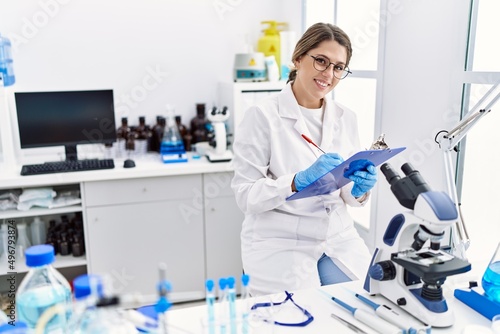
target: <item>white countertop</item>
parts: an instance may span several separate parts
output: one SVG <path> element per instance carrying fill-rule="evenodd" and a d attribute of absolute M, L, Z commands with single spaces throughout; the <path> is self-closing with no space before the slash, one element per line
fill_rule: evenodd
<path fill-rule="evenodd" d="M 83 182 L 149 177 L 196 174 L 204 173 L 227 172 L 233 170 L 231 162 L 210 162 L 203 156 L 199 158 L 193 158 L 193 154 L 188 153 L 188 162 L 172 163 L 163 163 L 158 154 L 150 154 L 144 158 L 133 158 L 137 167 L 131 168 L 124 168 L 123 163 L 124 159 L 114 159 L 115 165 L 114 169 L 91 171 L 84 171 L 28 176 L 20 176 L 21 165 L 8 168 L 0 166 L 0 188 L 4 189 L 69 184 Z"/>
<path fill-rule="evenodd" d="M 337 304 L 326 297 L 316 289 L 294 291 L 293 298 L 296 303 L 310 312 L 315 317 L 311 323 L 303 327 L 268 326 L 249 321 L 249 333 L 285 333 L 289 334 L 302 333 L 320 334 L 324 333 L 349 334 L 356 333 L 330 315 L 333 313 L 354 324 L 370 334 L 376 334 L 377 332 L 357 320 L 348 312 Z M 447 328 L 432 328 L 431 333 L 452 333 L 461 334 L 466 326 L 475 325 L 488 327 L 492 326 L 490 321 L 461 302 L 453 297 L 452 290 L 448 289 L 445 295 L 449 308 L 453 310 L 455 318 L 454 324 Z M 172 327 L 170 333 L 203 333 L 202 326 L 202 321 L 206 316 L 207 312 L 206 305 L 174 310 L 167 312 L 168 323 Z M 352 291 L 367 296 L 366 292 L 362 289 L 360 280 L 346 283 L 327 286 L 320 288 L 330 294 L 355 307 L 371 312 L 371 309 L 352 295 Z M 420 323 L 415 319 L 380 296 L 368 297 L 379 303 L 389 305 L 404 317 L 408 319 L 410 324 Z M 259 297 L 252 299 L 250 305 L 268 300 L 281 301 L 285 298 L 285 292 L 271 297 Z M 237 300 L 237 306 L 241 305 L 241 301 Z M 282 311 L 273 309 L 273 313 Z M 301 321 L 305 319 L 297 319 L 294 321 Z"/>

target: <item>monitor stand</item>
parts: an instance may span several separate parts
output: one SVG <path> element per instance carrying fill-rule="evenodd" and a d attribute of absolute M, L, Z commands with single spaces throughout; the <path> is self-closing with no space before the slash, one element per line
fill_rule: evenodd
<path fill-rule="evenodd" d="M 65 152 L 66 160 L 72 161 L 77 160 L 77 145 L 65 145 Z"/>

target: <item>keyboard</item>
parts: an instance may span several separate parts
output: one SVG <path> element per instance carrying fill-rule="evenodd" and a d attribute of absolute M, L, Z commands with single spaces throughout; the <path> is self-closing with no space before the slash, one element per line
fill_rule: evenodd
<path fill-rule="evenodd" d="M 34 175 L 54 173 L 59 173 L 96 170 L 111 169 L 115 168 L 113 159 L 88 159 L 86 160 L 69 160 L 53 162 L 48 162 L 41 164 L 23 165 L 21 171 L 21 175 Z"/>

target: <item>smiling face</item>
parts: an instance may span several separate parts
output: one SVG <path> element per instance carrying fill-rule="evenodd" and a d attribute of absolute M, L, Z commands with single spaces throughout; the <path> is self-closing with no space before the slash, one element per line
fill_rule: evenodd
<path fill-rule="evenodd" d="M 299 105 L 312 109 L 321 107 L 324 96 L 333 90 L 340 80 L 333 75 L 334 66 L 330 65 L 327 70 L 322 72 L 315 69 L 313 65 L 315 60 L 312 56 L 316 57 L 320 56 L 333 63 L 339 65 L 345 65 L 347 62 L 347 49 L 334 40 L 325 40 L 319 44 L 316 48 L 310 50 L 295 61 L 295 67 L 297 70 L 297 75 L 292 85 L 292 89 Z"/>

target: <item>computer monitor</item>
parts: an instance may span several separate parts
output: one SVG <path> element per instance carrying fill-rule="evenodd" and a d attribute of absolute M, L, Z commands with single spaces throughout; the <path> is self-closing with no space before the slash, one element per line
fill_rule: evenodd
<path fill-rule="evenodd" d="M 19 132 L 20 145 L 22 149 L 55 146 L 65 146 L 66 160 L 77 160 L 77 144 L 112 143 L 116 141 L 116 131 L 113 90 L 87 90 L 85 91 L 57 91 L 35 92 L 15 92 L 15 100 Z"/>

